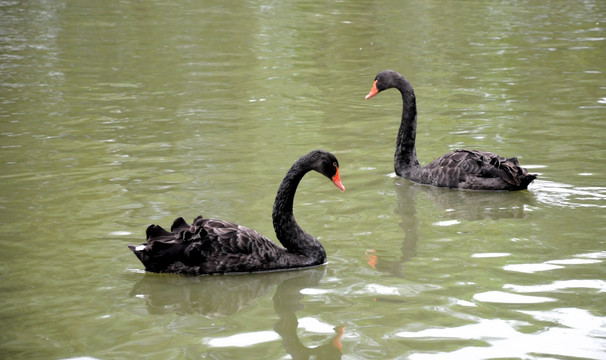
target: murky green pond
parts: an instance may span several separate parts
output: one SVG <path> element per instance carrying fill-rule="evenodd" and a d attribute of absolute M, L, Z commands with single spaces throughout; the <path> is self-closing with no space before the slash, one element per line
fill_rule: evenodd
<path fill-rule="evenodd" d="M 0 353 L 2 359 L 491 359 L 604 359 L 606 355 L 606 122 L 606 2 L 602 1 L 267 1 L 2 1 L 0 5 Z M 291 272 L 233 276 L 187 277 L 148 274 L 126 245 L 144 242 L 144 230 L 151 222 L 167 227 L 180 215 L 190 221 L 199 214 L 242 224 L 274 238 L 270 212 L 277 187 L 287 169 L 298 157 L 315 148 L 330 150 L 340 159 L 344 194 L 317 173 L 306 175 L 296 196 L 295 213 L 300 225 L 324 244 L 330 262 L 319 268 Z M 392 160 L 401 107 L 400 95 L 394 90 L 364 101 L 376 73 L 389 67 L 403 73 L 415 87 L 419 112 L 417 152 L 423 164 L 455 148 L 474 148 L 516 157 L 540 176 L 527 191 L 511 193 L 460 192 L 415 185 L 394 176 Z"/>

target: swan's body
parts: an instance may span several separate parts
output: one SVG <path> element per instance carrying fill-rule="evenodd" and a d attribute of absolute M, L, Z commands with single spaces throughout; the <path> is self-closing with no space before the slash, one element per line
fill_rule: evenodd
<path fill-rule="evenodd" d="M 176 219 L 169 232 L 157 225 L 150 225 L 146 230 L 147 242 L 139 246 L 129 245 L 129 247 L 144 265 L 147 271 L 161 273 L 172 273 L 192 275 L 270 271 L 283 270 L 320 265 L 326 262 L 326 254 L 322 245 L 312 236 L 303 231 L 296 222 L 293 213 L 293 205 L 296 188 L 304 175 L 312 169 L 331 179 L 344 192 L 339 174 L 338 161 L 332 154 L 317 149 L 302 157 L 293 164 L 281 183 L 274 203 L 273 214 L 273 222 L 277 237 L 284 247 L 278 245 L 252 229 L 221 220 L 206 219 L 199 215 L 190 226 L 181 218 Z"/>
<path fill-rule="evenodd" d="M 397 72 L 390 70 L 381 71 L 376 77 L 373 86 L 366 98 L 367 100 L 384 90 L 391 88 L 397 88 L 402 96 L 403 104 L 402 119 L 397 138 L 396 151 L 394 157 L 394 166 L 396 174 L 417 183 L 425 184 L 442 187 L 477 190 L 519 190 L 526 189 L 529 183 L 535 179 L 536 175 L 528 173 L 527 169 L 521 167 L 516 157 L 506 158 L 490 152 L 471 150 L 458 150 L 444 155 L 423 167 L 418 162 L 415 146 L 417 117 L 416 102 L 414 91 L 409 81 Z"/>

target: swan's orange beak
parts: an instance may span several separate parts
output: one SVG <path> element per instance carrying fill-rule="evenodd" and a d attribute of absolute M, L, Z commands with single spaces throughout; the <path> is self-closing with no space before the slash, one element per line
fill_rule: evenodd
<path fill-rule="evenodd" d="M 377 94 L 379 92 L 376 86 L 378 80 L 375 80 L 371 89 L 369 93 L 366 95 L 365 99 L 367 100 L 371 98 Z"/>
<path fill-rule="evenodd" d="M 345 188 L 342 183 L 340 177 L 339 173 L 339 169 L 335 164 L 336 170 L 336 171 L 335 175 L 331 178 L 332 181 L 342 192 L 345 191 Z"/>

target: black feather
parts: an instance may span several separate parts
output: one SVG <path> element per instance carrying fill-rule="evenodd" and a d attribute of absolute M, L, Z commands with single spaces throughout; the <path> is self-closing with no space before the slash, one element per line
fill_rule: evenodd
<path fill-rule="evenodd" d="M 174 221 L 170 233 L 157 225 L 150 225 L 146 231 L 147 242 L 139 246 L 128 245 L 144 265 L 146 270 L 152 272 L 185 274 L 190 275 L 281 270 L 320 265 L 326 261 L 326 255 L 323 247 L 316 239 L 302 230 L 293 218 L 292 206 L 297 185 L 305 174 L 313 169 L 330 178 L 334 177 L 339 163 L 331 153 L 317 150 L 302 157 L 288 171 L 279 188 L 274 205 L 273 219 L 277 237 L 284 247 L 279 246 L 264 236 L 249 228 L 222 220 L 208 219 L 198 216 L 190 226 L 183 218 L 178 218 Z"/>
<path fill-rule="evenodd" d="M 395 173 L 414 182 L 440 187 L 479 190 L 519 190 L 526 189 L 531 182 L 536 178 L 536 174 L 529 174 L 526 168 L 521 167 L 516 157 L 506 158 L 490 152 L 471 150 L 458 150 L 444 155 L 425 166 L 421 167 L 417 158 L 415 146 L 417 118 L 416 99 L 413 88 L 408 80 L 398 73 L 392 70 L 384 70 L 375 77 L 377 90 L 381 91 L 391 88 L 396 88 L 401 92 L 403 105 L 402 117 L 397 139 L 396 150 L 394 157 Z M 367 98 L 372 97 L 370 93 Z"/>

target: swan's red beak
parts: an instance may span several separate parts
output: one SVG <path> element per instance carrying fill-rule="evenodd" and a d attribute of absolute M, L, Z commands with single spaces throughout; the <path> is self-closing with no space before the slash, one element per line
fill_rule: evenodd
<path fill-rule="evenodd" d="M 342 183 L 340 177 L 339 173 L 339 169 L 335 164 L 336 170 L 336 171 L 335 175 L 331 179 L 334 184 L 342 191 L 345 191 L 345 188 Z"/>
<path fill-rule="evenodd" d="M 378 80 L 375 80 L 371 89 L 369 93 L 366 95 L 365 99 L 367 100 L 371 98 L 377 94 L 379 92 L 376 86 Z"/>

